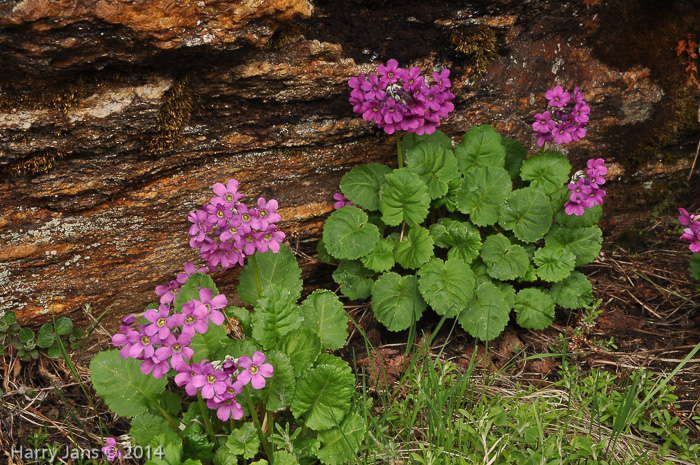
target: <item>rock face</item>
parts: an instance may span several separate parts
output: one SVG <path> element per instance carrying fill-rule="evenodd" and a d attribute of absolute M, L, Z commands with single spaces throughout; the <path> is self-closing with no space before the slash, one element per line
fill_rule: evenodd
<path fill-rule="evenodd" d="M 277 198 L 290 245 L 302 255 L 312 254 L 341 176 L 351 167 L 371 160 L 394 164 L 392 140 L 350 111 L 347 79 L 394 57 L 404 66 L 451 68 L 456 110 L 440 129 L 456 139 L 473 125 L 486 123 L 536 149 L 530 128 L 533 115 L 545 107 L 544 91 L 558 84 L 570 89 L 581 86 L 592 109 L 588 137 L 566 148 L 574 166 L 583 166 L 592 155 L 612 161 L 604 228 L 613 235 L 633 218 L 641 220 L 659 200 L 687 199 L 698 192 L 675 180 L 688 175 L 698 137 L 698 90 L 687 85 L 683 62 L 673 52 L 678 41 L 700 23 L 700 15 L 689 2 L 650 2 L 626 0 L 610 5 L 592 0 L 563 3 L 555 1 L 423 2 L 416 0 L 397 2 L 330 0 L 313 2 L 293 0 L 157 0 L 146 2 L 123 0 L 0 0 L 0 281 L 0 312 L 14 310 L 25 323 L 46 321 L 50 310 L 82 320 L 81 306 L 88 303 L 99 313 L 111 305 L 112 322 L 156 299 L 153 288 L 171 280 L 187 260 L 197 261 L 197 253 L 188 247 L 187 214 L 209 199 L 212 184 L 236 177 L 247 199 Z M 308 259 L 303 265 L 308 282 L 329 285 L 326 271 Z M 223 291 L 231 296 L 236 274 L 222 277 Z M 660 204 L 660 212 L 676 204 Z"/>

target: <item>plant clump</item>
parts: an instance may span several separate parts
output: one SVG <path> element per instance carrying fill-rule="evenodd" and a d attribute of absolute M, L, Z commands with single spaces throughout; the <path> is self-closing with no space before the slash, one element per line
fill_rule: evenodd
<path fill-rule="evenodd" d="M 355 167 L 343 176 L 333 211 L 324 226 L 318 254 L 322 260 L 339 264 L 333 275 L 343 294 L 351 300 L 370 298 L 375 317 L 390 331 L 406 330 L 417 322 L 428 307 L 445 318 L 455 318 L 471 336 L 487 342 L 503 332 L 514 310 L 520 327 L 543 330 L 554 322 L 556 305 L 574 310 L 592 302 L 592 286 L 586 276 L 574 269 L 594 261 L 601 249 L 603 231 L 596 225 L 602 214 L 606 168 L 603 159 L 589 159 L 587 173 L 578 172 L 570 179 L 572 166 L 564 154 L 546 149 L 548 143 L 564 144 L 585 137 L 589 110 L 578 87 L 574 93 L 574 108 L 569 112 L 564 110 L 572 97 L 559 86 L 545 93 L 557 121 L 538 112 L 533 128 L 542 140 L 542 151 L 529 157 L 524 145 L 515 139 L 502 137 L 491 125 L 473 126 L 456 145 L 440 130 L 422 133 L 396 134 L 399 168 L 393 169 L 377 162 Z"/>
<path fill-rule="evenodd" d="M 131 429 L 122 442 L 107 437 L 103 451 L 109 461 L 121 459 L 121 452 L 140 447 L 159 463 L 235 463 L 261 455 L 267 459 L 258 463 L 322 463 L 332 465 L 348 462 L 355 456 L 366 432 L 366 420 L 351 409 L 355 379 L 347 362 L 327 352 L 341 348 L 348 339 L 347 316 L 338 297 L 328 290 L 317 290 L 297 304 L 302 292 L 301 270 L 291 250 L 281 242 L 285 235 L 273 224 L 282 218 L 277 212 L 277 201 L 259 198 L 256 208 L 245 207 L 236 179 L 214 184 L 214 197 L 198 211 L 190 213 L 190 246 L 199 249 L 206 266 L 198 268 L 189 261 L 176 279 L 155 289 L 160 301 L 148 306 L 142 316 L 126 315 L 111 342 L 119 349 L 99 352 L 90 363 L 91 378 L 96 391 L 114 413 L 131 419 Z M 227 296 L 219 292 L 211 274 L 241 264 L 237 293 L 242 302 L 254 309 L 231 306 Z"/>

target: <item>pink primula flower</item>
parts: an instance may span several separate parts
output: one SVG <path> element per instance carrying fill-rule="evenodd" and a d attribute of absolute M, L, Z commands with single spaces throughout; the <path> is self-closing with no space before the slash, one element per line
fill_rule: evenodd
<path fill-rule="evenodd" d="M 238 366 L 244 370 L 238 375 L 237 380 L 241 385 L 245 385 L 249 383 L 256 389 L 261 389 L 265 387 L 266 383 L 265 378 L 270 378 L 273 374 L 273 366 L 269 363 L 265 363 L 266 357 L 262 352 L 256 351 L 252 358 L 248 356 L 243 356 L 238 359 Z"/>

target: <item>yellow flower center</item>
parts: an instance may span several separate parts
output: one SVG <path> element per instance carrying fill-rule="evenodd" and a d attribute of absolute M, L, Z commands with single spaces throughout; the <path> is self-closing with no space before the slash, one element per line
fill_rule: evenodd
<path fill-rule="evenodd" d="M 162 327 L 166 325 L 167 321 L 166 318 L 159 318 L 156 323 L 158 327 Z"/>
<path fill-rule="evenodd" d="M 248 214 L 243 214 L 242 217 L 243 221 L 248 222 L 251 220 L 251 216 Z"/>
<path fill-rule="evenodd" d="M 224 214 L 223 211 L 219 210 L 218 210 L 216 214 L 218 218 L 223 218 Z"/>
<path fill-rule="evenodd" d="M 226 194 L 228 195 L 224 195 L 226 196 L 224 197 L 227 202 L 231 202 L 233 199 L 233 195 L 231 194 Z"/>
<path fill-rule="evenodd" d="M 150 338 L 147 336 L 142 336 L 141 341 L 141 342 L 143 345 L 147 345 L 150 344 Z"/>
<path fill-rule="evenodd" d="M 207 379 L 208 383 L 212 384 L 213 383 L 216 381 L 216 377 L 213 375 L 208 375 Z"/>
<path fill-rule="evenodd" d="M 257 374 L 259 370 L 257 366 L 254 365 L 253 364 L 249 370 L 252 375 Z"/>
<path fill-rule="evenodd" d="M 266 210 L 262 210 L 259 212 L 259 216 L 262 217 L 263 217 L 267 216 L 268 212 Z"/>
<path fill-rule="evenodd" d="M 188 315 L 185 321 L 186 324 L 191 324 L 197 319 L 192 315 Z"/>

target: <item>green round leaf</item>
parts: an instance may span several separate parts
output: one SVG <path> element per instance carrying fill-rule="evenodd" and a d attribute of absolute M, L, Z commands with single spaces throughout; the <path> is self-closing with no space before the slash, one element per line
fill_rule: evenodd
<path fill-rule="evenodd" d="M 301 326 L 302 320 L 296 304 L 296 297 L 288 289 L 280 287 L 275 284 L 270 284 L 264 291 L 255 308 L 255 312 L 252 316 L 252 337 L 267 350 L 274 348 L 283 335 Z"/>
<path fill-rule="evenodd" d="M 544 247 L 535 252 L 533 260 L 537 268 L 536 272 L 538 277 L 549 282 L 557 282 L 569 276 L 574 269 L 575 265 L 575 256 L 570 252 L 561 247 Z"/>
<path fill-rule="evenodd" d="M 53 327 L 49 324 L 45 324 L 40 327 L 37 337 L 36 345 L 41 348 L 46 349 L 53 345 L 55 341 L 55 336 L 53 332 Z"/>
<path fill-rule="evenodd" d="M 414 227 L 424 221 L 428 214 L 430 199 L 428 188 L 418 175 L 406 168 L 401 168 L 385 176 L 385 183 L 380 192 L 380 209 L 382 213 L 382 219 L 387 225 L 396 226 L 405 221 L 410 227 Z"/>
<path fill-rule="evenodd" d="M 388 272 L 378 278 L 372 290 L 372 306 L 376 318 L 391 331 L 400 331 L 406 329 L 420 318 L 427 305 L 418 291 L 417 279 L 415 275 L 401 276 L 393 272 Z"/>
<path fill-rule="evenodd" d="M 360 260 L 365 267 L 376 272 L 382 272 L 391 269 L 395 263 L 394 255 L 395 251 L 395 245 L 391 242 L 381 237 L 370 253 L 360 259 Z"/>
<path fill-rule="evenodd" d="M 310 357 L 314 358 L 318 355 L 318 351 L 314 357 L 313 352 L 307 351 L 291 350 L 295 357 L 299 357 L 298 361 L 279 351 L 270 351 L 266 353 L 266 362 L 272 364 L 274 372 L 271 378 L 266 379 L 266 384 L 262 399 L 265 403 L 267 411 L 279 411 L 285 409 L 291 405 L 294 395 L 296 386 L 295 373 L 298 365 L 305 365 Z M 306 331 L 294 331 L 293 333 L 289 333 L 284 336 L 281 345 L 290 350 L 294 345 L 298 350 L 301 346 L 291 342 L 294 337 L 292 334 L 296 335 L 297 339 L 301 335 L 314 336 Z M 304 346 L 308 349 L 312 344 Z M 319 346 L 315 346 L 314 350 L 318 350 Z M 304 364 L 300 361 L 304 358 Z M 318 342 L 317 338 L 314 342 Z"/>
<path fill-rule="evenodd" d="M 368 254 L 374 247 L 379 238 L 379 230 L 376 225 L 369 223 L 367 215 L 359 208 L 352 206 L 346 206 L 332 213 L 326 221 L 323 230 L 323 240 L 328 251 L 336 258 L 353 260 Z"/>
<path fill-rule="evenodd" d="M 451 149 L 447 149 L 433 144 L 421 144 L 406 152 L 405 159 L 405 163 L 408 168 L 419 176 L 423 182 L 427 185 L 429 194 L 432 199 L 436 199 L 443 196 L 447 193 L 449 180 L 450 181 L 460 175 L 457 169 L 457 161 L 453 154 Z"/>
<path fill-rule="evenodd" d="M 522 143 L 517 140 L 517 139 L 509 137 L 502 137 L 501 143 L 506 150 L 505 161 L 505 168 L 508 172 L 512 180 L 518 178 L 523 163 L 527 157 L 527 151 Z"/>
<path fill-rule="evenodd" d="M 486 226 L 494 224 L 498 219 L 499 209 L 512 190 L 512 182 L 507 172 L 504 168 L 486 167 L 479 167 L 471 170 L 467 173 L 457 193 L 456 203 L 459 210 L 463 213 L 469 214 L 473 223 L 479 226 Z"/>
<path fill-rule="evenodd" d="M 421 227 L 415 227 L 410 229 L 404 241 L 399 243 L 396 250 L 396 261 L 403 267 L 409 269 L 415 269 L 426 263 L 434 255 L 433 250 L 433 240 L 428 230 Z"/>
<path fill-rule="evenodd" d="M 228 437 L 225 447 L 227 448 L 237 455 L 241 455 L 246 459 L 251 459 L 260 451 L 260 441 L 256 430 L 252 422 L 246 422 L 238 428 L 234 429 Z"/>
<path fill-rule="evenodd" d="M 64 336 L 70 334 L 73 328 L 73 324 L 71 320 L 67 317 L 62 317 L 55 321 L 55 331 L 57 335 Z"/>
<path fill-rule="evenodd" d="M 459 259 L 449 259 L 445 262 L 438 258 L 434 258 L 418 271 L 418 284 L 421 294 L 427 303 L 440 315 L 446 315 L 451 318 L 456 317 L 466 306 L 473 296 L 475 283 L 474 274 L 468 265 Z"/>
<path fill-rule="evenodd" d="M 504 236 L 500 234 L 490 236 L 485 240 L 481 250 L 481 258 L 486 265 L 489 276 L 501 280 L 512 280 L 524 276 L 528 270 L 530 263 L 527 253 L 523 247 L 513 244 Z"/>
<path fill-rule="evenodd" d="M 24 327 L 19 331 L 18 336 L 19 340 L 23 343 L 28 343 L 28 342 L 33 340 L 35 335 L 33 331 L 29 328 L 28 327 Z"/>
<path fill-rule="evenodd" d="M 524 161 L 521 170 L 521 178 L 526 181 L 530 181 L 531 186 L 540 190 L 545 194 L 550 195 L 560 189 L 562 185 L 566 184 L 569 179 L 569 174 L 571 170 L 571 166 L 566 156 L 557 152 L 544 152 L 536 154 Z"/>
<path fill-rule="evenodd" d="M 150 375 L 143 374 L 140 369 L 142 361 L 134 359 L 123 359 L 120 355 L 118 350 L 101 351 L 92 358 L 90 365 L 90 372 L 91 380 L 97 394 L 103 398 L 109 409 L 120 416 L 129 417 L 148 411 L 156 411 L 160 397 L 163 392 L 168 381 L 167 378 L 157 379 Z"/>
<path fill-rule="evenodd" d="M 578 267 L 592 262 L 599 254 L 602 246 L 602 232 L 599 227 L 595 226 L 580 228 L 570 228 L 557 225 L 553 225 L 550 231 L 545 237 L 545 245 L 554 247 L 563 246 L 565 250 L 573 253 L 576 257 L 575 266 Z"/>
<path fill-rule="evenodd" d="M 383 183 L 384 176 L 392 171 L 390 168 L 384 165 L 377 163 L 370 163 L 355 167 L 345 174 L 340 183 L 341 192 L 352 202 L 364 209 L 374 211 L 379 209 L 379 191 Z"/>
<path fill-rule="evenodd" d="M 304 415 L 306 426 L 317 431 L 330 429 L 340 424 L 350 408 L 350 404 L 354 390 L 355 379 L 352 373 L 333 366 L 324 364 L 311 369 L 297 382 L 296 392 L 291 407 L 291 411 L 295 418 L 299 419 Z"/>
<path fill-rule="evenodd" d="M 317 456 L 320 461 L 325 465 L 338 465 L 352 463 L 357 456 L 358 451 L 366 433 L 366 421 L 359 415 L 353 412 L 347 415 L 338 426 L 329 430 L 320 432 L 318 436 L 323 447 L 318 451 Z"/>
<path fill-rule="evenodd" d="M 551 294 L 556 304 L 564 308 L 571 309 L 581 308 L 592 303 L 593 299 L 592 290 L 592 285 L 586 276 L 579 272 L 573 271 L 570 276 L 552 285 Z"/>
<path fill-rule="evenodd" d="M 340 285 L 341 292 L 350 300 L 358 300 L 367 298 L 370 294 L 375 281 L 370 278 L 376 273 L 367 269 L 357 260 L 341 260 L 336 270 L 334 271 L 332 276 L 335 282 Z"/>
<path fill-rule="evenodd" d="M 300 297 L 302 288 L 301 270 L 292 251 L 286 245 L 281 245 L 278 254 L 270 250 L 263 253 L 255 252 L 254 256 L 258 271 L 257 279 L 252 257 L 249 257 L 240 274 L 237 290 L 241 300 L 248 305 L 256 306 L 259 298 L 258 291 L 258 278 L 262 292 L 273 283 L 289 290 L 296 300 Z"/>
<path fill-rule="evenodd" d="M 551 227 L 553 212 L 549 199 L 540 191 L 531 187 L 516 190 L 511 193 L 499 210 L 499 224 L 504 228 L 512 231 L 519 240 L 526 242 L 534 242 L 542 238 Z"/>
<path fill-rule="evenodd" d="M 519 291 L 516 298 L 514 308 L 517 317 L 517 321 L 520 326 L 527 329 L 537 330 L 541 330 L 550 326 L 554 320 L 555 316 L 555 306 L 551 297 L 542 290 L 534 288 L 526 288 Z"/>
<path fill-rule="evenodd" d="M 468 170 L 478 167 L 491 167 L 500 168 L 504 167 L 506 153 L 506 149 L 501 143 L 501 136 L 491 125 L 481 125 L 472 128 L 466 132 L 462 139 L 461 143 L 455 146 L 454 152 L 458 162 L 459 170 L 466 174 Z"/>
<path fill-rule="evenodd" d="M 13 324 L 17 322 L 17 318 L 15 312 L 13 311 L 7 311 L 3 316 L 4 321 L 8 326 Z"/>
<path fill-rule="evenodd" d="M 303 326 L 311 330 L 320 339 L 322 350 L 333 350 L 341 348 L 347 340 L 348 336 L 348 317 L 337 295 L 328 290 L 316 290 L 302 303 L 299 312 L 303 319 Z"/>
<path fill-rule="evenodd" d="M 494 285 L 490 283 L 483 283 L 477 287 L 474 298 L 468 303 L 466 309 L 459 315 L 458 320 L 463 329 L 474 337 L 484 341 L 489 341 L 497 337 L 504 329 L 508 322 L 511 308 L 503 297 L 503 293 Z"/>

